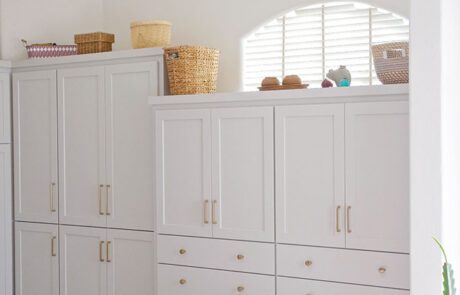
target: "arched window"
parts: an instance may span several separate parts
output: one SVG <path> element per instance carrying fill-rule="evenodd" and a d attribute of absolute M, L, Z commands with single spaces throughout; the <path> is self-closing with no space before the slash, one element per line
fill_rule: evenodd
<path fill-rule="evenodd" d="M 260 28 L 244 41 L 244 70 L 243 77 L 245 90 L 255 90 L 265 76 L 274 76 L 280 78 L 286 75 L 293 74 L 299 75 L 305 83 L 309 83 L 313 87 L 319 87 L 329 69 L 345 64 L 352 73 L 352 85 L 371 85 L 380 84 L 373 68 L 371 45 L 384 42 L 397 41 L 405 41 L 409 39 L 409 24 L 408 20 L 389 11 L 363 4 L 352 2 L 335 2 L 322 4 L 297 9 L 273 20 Z"/>

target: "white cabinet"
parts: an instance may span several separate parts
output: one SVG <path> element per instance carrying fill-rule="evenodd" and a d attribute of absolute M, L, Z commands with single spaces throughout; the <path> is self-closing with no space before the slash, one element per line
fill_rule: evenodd
<path fill-rule="evenodd" d="M 106 295 L 129 294 L 150 295 L 154 293 L 154 238 L 153 233 L 121 230 L 112 230 L 71 226 L 60 226 L 60 233 L 61 238 L 60 243 L 61 250 L 60 265 L 61 294 L 67 295 L 94 294 Z"/>
<path fill-rule="evenodd" d="M 93 67 L 89 68 L 58 70 L 59 141 L 60 200 L 60 222 L 64 224 L 72 224 L 100 226 L 106 226 L 106 219 L 104 213 L 105 206 L 104 201 L 105 197 L 101 195 L 106 193 L 105 156 L 105 118 L 106 114 L 104 100 L 104 67 Z"/>
<path fill-rule="evenodd" d="M 409 125 L 408 104 L 404 102 L 377 103 L 346 104 L 346 195 L 348 216 L 347 235 L 347 248 L 409 253 L 409 213 Z"/>
<path fill-rule="evenodd" d="M 329 105 L 289 106 L 276 108 L 276 164 L 277 192 L 276 196 L 277 204 L 277 242 L 286 243 L 339 247 L 345 247 L 344 219 L 343 210 L 345 203 L 344 168 L 344 105 Z"/>
<path fill-rule="evenodd" d="M 6 292 L 3 294 L 11 294 L 13 291 L 13 277 L 12 273 L 13 269 L 12 230 L 13 226 L 12 225 L 12 183 L 11 146 L 8 144 L 0 144 L 0 288 L 1 292 Z"/>
<path fill-rule="evenodd" d="M 273 122 L 273 108 L 264 108 L 200 110 L 156 111 L 156 151 L 158 218 L 158 229 L 160 233 L 236 239 L 248 239 L 258 241 L 273 241 L 274 237 Z"/>
<path fill-rule="evenodd" d="M 59 295 L 59 263 L 58 232 L 58 226 L 46 224 L 15 222 L 15 270 L 16 274 L 15 295 Z"/>
<path fill-rule="evenodd" d="M 0 73 L 0 144 L 11 143 L 11 126 L 10 122 L 11 118 L 10 114 L 11 110 L 10 105 L 11 98 L 10 93 L 10 73 Z"/>

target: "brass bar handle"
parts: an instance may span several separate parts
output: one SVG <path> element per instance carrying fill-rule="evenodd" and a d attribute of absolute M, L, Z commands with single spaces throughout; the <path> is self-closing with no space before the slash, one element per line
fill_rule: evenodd
<path fill-rule="evenodd" d="M 111 185 L 106 185 L 106 215 L 111 215 L 109 208 L 110 207 L 109 204 L 109 190 L 111 189 Z"/>
<path fill-rule="evenodd" d="M 209 211 L 208 213 L 209 200 L 205 200 L 204 203 L 204 224 L 209 224 L 208 215 Z"/>
<path fill-rule="evenodd" d="M 55 192 L 56 182 L 55 184 L 54 182 L 50 184 L 50 190 L 49 194 L 50 200 L 50 212 L 56 212 L 55 203 L 54 201 L 55 197 Z"/>
<path fill-rule="evenodd" d="M 336 230 L 339 234 L 342 231 L 340 227 L 340 214 L 341 206 L 339 206 L 341 205 L 337 206 L 336 211 Z"/>
<path fill-rule="evenodd" d="M 112 262 L 111 258 L 110 257 L 110 249 L 111 241 L 107 241 L 106 246 L 106 261 L 110 263 L 111 262 Z"/>
<path fill-rule="evenodd" d="M 103 247 L 105 242 L 104 241 L 100 241 L 99 244 L 99 261 L 101 262 L 105 262 L 105 260 L 103 256 Z"/>
<path fill-rule="evenodd" d="M 52 257 L 56 257 L 57 256 L 56 249 L 56 243 L 57 237 L 55 236 L 53 236 L 51 240 L 51 255 Z"/>
<path fill-rule="evenodd" d="M 352 207 L 350 206 L 348 206 L 347 209 L 347 231 L 348 233 L 352 233 L 352 231 L 350 221 L 351 217 L 350 219 L 351 211 Z"/>
<path fill-rule="evenodd" d="M 98 190 L 99 196 L 99 213 L 100 215 L 104 215 L 105 214 L 103 210 L 102 197 L 102 191 L 104 187 L 103 183 L 102 185 L 101 183 L 99 186 L 99 192 Z"/>
<path fill-rule="evenodd" d="M 218 224 L 218 222 L 216 216 L 217 215 L 216 212 L 217 202 L 215 199 L 212 203 L 212 224 Z"/>

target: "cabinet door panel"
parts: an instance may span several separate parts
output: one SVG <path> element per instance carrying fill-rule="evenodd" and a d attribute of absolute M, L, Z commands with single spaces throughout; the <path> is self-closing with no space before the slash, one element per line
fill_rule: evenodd
<path fill-rule="evenodd" d="M 59 111 L 59 134 L 60 194 L 61 198 L 60 207 L 60 222 L 64 224 L 70 224 L 100 226 L 106 226 L 105 205 L 100 199 L 105 199 L 102 195 L 106 194 L 105 187 L 101 190 L 100 185 L 105 183 L 105 117 L 104 84 L 104 68 L 100 67 L 63 70 L 58 71 L 59 83 L 58 87 Z"/>
<path fill-rule="evenodd" d="M 156 177 L 158 228 L 160 233 L 211 237 L 210 205 L 205 206 L 205 200 L 210 203 L 211 193 L 211 148 L 210 114 L 209 110 L 182 110 L 178 111 L 156 111 L 156 128 L 155 132 L 156 140 Z"/>
<path fill-rule="evenodd" d="M 147 102 L 147 96 L 158 94 L 158 62 L 143 63 L 108 66 L 106 70 L 107 136 L 107 184 L 111 185 L 109 192 L 109 209 L 110 215 L 107 221 L 109 227 L 148 230 L 154 230 L 154 200 L 153 183 L 154 175 L 153 119 L 151 108 Z"/>
<path fill-rule="evenodd" d="M 344 105 L 312 105 L 310 106 L 290 106 L 276 108 L 276 135 L 277 223 L 277 238 L 278 242 L 286 243 L 337 247 L 345 247 L 344 222 L 344 127 Z"/>
<path fill-rule="evenodd" d="M 350 104 L 346 106 L 346 155 L 347 161 L 346 166 L 347 208 L 349 212 L 349 230 L 346 243 L 349 248 L 409 253 L 409 127 L 408 104 L 404 102 L 390 102 L 388 103 L 374 103 Z"/>
<path fill-rule="evenodd" d="M 60 295 L 79 295 L 83 294 L 90 295 L 106 295 L 107 289 L 107 263 L 105 262 L 106 256 L 106 229 L 89 228 L 69 226 L 60 226 L 60 251 L 61 255 L 60 260 Z"/>
<path fill-rule="evenodd" d="M 15 229 L 15 249 L 16 295 L 59 295 L 59 262 L 58 257 L 59 253 L 58 244 L 58 225 L 53 225 L 16 222 Z"/>
<path fill-rule="evenodd" d="M 221 238 L 243 239 L 258 241 L 274 241 L 274 176 L 273 143 L 273 108 L 269 107 L 262 108 L 248 108 L 212 110 L 213 181 L 212 185 L 213 193 L 213 204 L 216 213 L 215 220 L 218 223 L 213 225 L 213 236 Z"/>
<path fill-rule="evenodd" d="M 13 235 L 12 230 L 12 218 L 11 214 L 12 204 L 12 184 L 11 147 L 9 144 L 0 144 L 0 253 L 3 253 L 0 256 L 0 290 L 5 290 L 5 294 L 12 294 L 13 290 L 13 274 L 12 276 L 13 266 L 12 257 L 13 253 L 12 246 L 13 244 L 11 240 Z"/>
<path fill-rule="evenodd" d="M 57 154 L 57 109 L 56 86 L 56 71 L 39 71 L 27 73 L 18 73 L 13 75 L 14 141 L 15 151 L 14 155 L 15 209 L 15 220 L 40 222 L 57 223 L 58 219 L 57 209 L 58 205 L 58 192 L 57 183 L 58 179 Z"/>
<path fill-rule="evenodd" d="M 111 261 L 107 263 L 108 269 L 108 295 L 125 294 L 148 295 L 153 295 L 155 291 L 154 280 L 155 274 L 154 270 L 155 266 L 154 249 L 154 234 L 150 232 L 141 232 L 121 230 L 108 230 L 108 236 L 107 240 L 111 243 L 108 248 L 108 256 Z"/>
<path fill-rule="evenodd" d="M 0 73 L 0 143 L 11 143 L 11 133 L 10 122 L 11 118 L 10 113 L 11 112 L 10 105 L 11 96 L 10 93 L 10 73 Z"/>

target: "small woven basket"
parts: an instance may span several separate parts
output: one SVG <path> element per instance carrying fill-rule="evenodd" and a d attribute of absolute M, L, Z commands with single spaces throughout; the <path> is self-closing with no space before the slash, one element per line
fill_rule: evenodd
<path fill-rule="evenodd" d="M 132 22 L 130 28 L 131 26 L 131 39 L 133 48 L 165 47 L 170 45 L 171 31 L 171 23 L 164 21 L 141 21 L 139 22 Z"/>
<path fill-rule="evenodd" d="M 204 93 L 214 93 L 216 89 L 219 59 L 219 51 L 215 49 L 193 46 L 180 46 L 165 49 L 165 57 L 169 81 L 170 94 L 175 95 L 197 94 Z"/>
<path fill-rule="evenodd" d="M 94 32 L 96 33 L 78 34 L 74 36 L 75 42 L 77 45 L 78 50 L 78 54 L 87 54 L 92 53 L 107 52 L 112 51 L 112 45 L 115 41 L 115 38 L 113 34 L 106 33 L 100 32 Z"/>
<path fill-rule="evenodd" d="M 372 46 L 375 69 L 378 77 L 382 84 L 404 84 L 409 82 L 409 42 L 393 42 L 391 43 L 385 43 Z"/>

